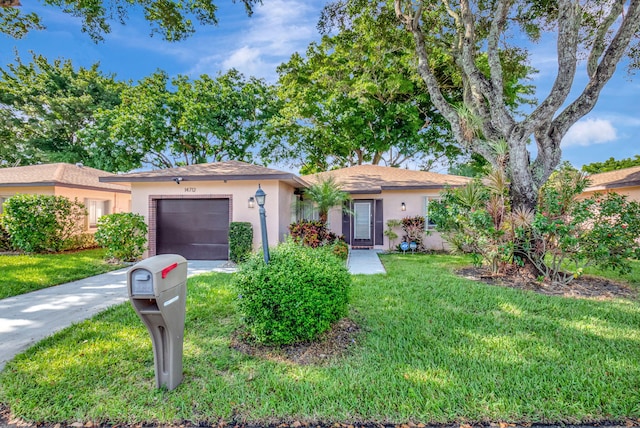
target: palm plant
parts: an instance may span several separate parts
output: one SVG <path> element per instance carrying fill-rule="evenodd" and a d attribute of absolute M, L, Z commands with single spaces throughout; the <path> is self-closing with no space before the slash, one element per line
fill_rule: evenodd
<path fill-rule="evenodd" d="M 340 186 L 333 177 L 327 177 L 329 178 L 323 179 L 312 185 L 304 191 L 305 197 L 313 202 L 318 210 L 320 221 L 326 224 L 329 210 L 334 207 L 344 205 L 344 203 L 350 200 L 349 194 L 341 189 Z"/>

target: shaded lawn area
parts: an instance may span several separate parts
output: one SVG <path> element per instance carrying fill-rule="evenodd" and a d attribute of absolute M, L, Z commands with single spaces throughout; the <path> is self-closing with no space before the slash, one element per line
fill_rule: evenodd
<path fill-rule="evenodd" d="M 107 263 L 104 259 L 105 255 L 105 249 L 92 249 L 73 252 L 68 252 L 53 254 L 14 255 L 0 255 L 0 299 L 18 295 L 60 284 L 96 275 L 124 267 L 124 265 L 116 265 Z"/>
<path fill-rule="evenodd" d="M 128 303 L 121 305 L 47 339 L 9 363 L 0 377 L 0 402 L 9 406 L 16 416 L 37 422 L 183 423 L 251 422 L 257 423 L 290 421 L 424 423 L 507 421 L 514 422 L 586 422 L 640 418 L 640 303 L 632 300 L 591 300 L 544 296 L 531 292 L 491 286 L 457 277 L 451 271 L 469 263 L 467 258 L 437 255 L 387 255 L 382 257 L 389 275 L 355 276 L 350 316 L 363 328 L 348 354 L 321 365 L 304 366 L 245 355 L 229 347 L 231 335 L 241 324 L 230 285 L 231 275 L 211 273 L 189 279 L 184 356 L 184 382 L 173 392 L 155 389 L 153 358 L 149 336 Z"/>

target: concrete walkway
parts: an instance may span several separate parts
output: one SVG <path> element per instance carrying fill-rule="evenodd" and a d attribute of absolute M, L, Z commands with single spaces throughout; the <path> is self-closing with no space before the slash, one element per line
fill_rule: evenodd
<path fill-rule="evenodd" d="M 113 305 L 119 304 L 128 300 L 126 268 L 64 284 L 0 300 L 0 371 L 4 368 L 5 364 L 16 355 L 32 345 L 57 331 L 88 318 Z M 234 268 L 226 267 L 227 261 L 188 261 L 188 276 L 214 271 L 223 272 L 233 272 Z"/>
<path fill-rule="evenodd" d="M 350 273 L 355 274 L 385 274 L 386 271 L 378 256 L 379 250 L 367 249 L 353 249 L 349 251 L 348 266 Z"/>

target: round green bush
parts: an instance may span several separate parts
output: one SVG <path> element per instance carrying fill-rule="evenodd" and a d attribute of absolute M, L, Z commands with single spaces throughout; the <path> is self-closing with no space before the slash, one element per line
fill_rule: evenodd
<path fill-rule="evenodd" d="M 238 292 L 239 309 L 243 314 L 248 331 L 257 342 L 272 344 L 288 344 L 313 340 L 330 328 L 333 323 L 347 314 L 348 290 L 351 283 L 351 277 L 343 261 L 332 254 L 332 248 L 327 246 L 318 248 L 304 247 L 288 241 L 271 250 L 269 264 L 265 264 L 262 254 L 253 254 L 240 268 L 233 281 Z"/>
<path fill-rule="evenodd" d="M 97 225 L 97 230 L 95 234 L 95 241 L 102 247 L 106 248 L 106 256 L 112 258 L 123 261 L 135 261 L 143 254 L 146 248 L 148 229 L 143 216 L 135 213 L 115 213 L 99 217 Z"/>

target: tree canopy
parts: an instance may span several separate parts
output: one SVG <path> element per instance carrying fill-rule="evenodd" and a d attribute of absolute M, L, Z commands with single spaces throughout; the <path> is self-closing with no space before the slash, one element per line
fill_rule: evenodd
<path fill-rule="evenodd" d="M 158 34 L 164 39 L 170 41 L 177 41 L 185 39 L 195 32 L 194 21 L 202 25 L 216 25 L 218 21 L 216 13 L 218 9 L 214 0 L 165 0 L 161 1 L 149 0 L 110 0 L 106 1 L 98 0 L 87 1 L 71 0 L 40 0 L 44 5 L 61 9 L 65 13 L 81 19 L 82 23 L 82 31 L 87 33 L 95 41 L 102 41 L 105 34 L 111 33 L 111 23 L 115 21 L 123 24 L 128 20 L 130 12 L 141 11 L 145 19 L 151 25 L 151 34 Z M 0 7 L 0 32 L 19 38 L 27 34 L 30 29 L 44 29 L 46 24 L 42 21 L 39 15 L 35 13 L 24 14 L 19 7 Z M 243 4 L 247 13 L 251 16 L 254 5 L 260 4 L 262 0 L 233 0 L 234 3 L 239 2 Z"/>
<path fill-rule="evenodd" d="M 56 60 L 50 63 L 44 56 L 33 54 L 31 62 L 25 63 L 19 58 L 5 68 L 0 68 L 0 136 L 3 142 L 0 152 L 0 166 L 10 166 L 20 164 L 33 164 L 41 162 L 81 162 L 91 166 L 98 165 L 103 154 L 92 150 L 79 139 L 80 132 L 94 123 L 94 114 L 99 109 L 112 109 L 120 103 L 120 94 L 126 84 L 115 80 L 114 76 L 103 74 L 95 63 L 91 68 L 75 68 L 70 61 Z"/>
<path fill-rule="evenodd" d="M 595 162 L 588 164 L 582 166 L 581 170 L 588 173 L 593 174 L 612 171 L 636 166 L 640 166 L 640 155 L 636 155 L 632 158 L 628 158 L 617 160 L 612 157 L 603 162 Z"/>
<path fill-rule="evenodd" d="M 148 164 L 158 168 L 163 168 L 215 161 L 236 160 L 252 162 L 266 139 L 266 124 L 279 108 L 273 88 L 260 79 L 254 78 L 247 79 L 240 73 L 233 69 L 214 78 L 204 75 L 193 81 L 182 75 L 171 80 L 164 71 L 159 71 L 124 89 L 121 103 L 113 109 L 102 109 L 96 115 L 95 125 L 83 132 L 82 138 L 89 144 L 95 144 L 98 151 L 111 154 L 100 168 L 111 171 L 122 171 Z"/>
<path fill-rule="evenodd" d="M 284 103 L 281 117 L 275 128 L 283 138 L 279 143 L 280 155 L 286 158 L 288 154 L 283 149 L 291 149 L 292 156 L 304 163 L 304 173 L 323 171 L 331 168 L 367 163 L 397 166 L 410 159 L 424 166 L 438 158 L 454 158 L 460 150 L 453 145 L 448 125 L 434 107 L 424 85 L 416 71 L 413 55 L 403 46 L 410 42 L 407 34 L 396 27 L 393 11 L 388 10 L 375 17 L 364 15 L 357 17 L 348 28 L 344 26 L 337 35 L 323 37 L 321 43 L 311 43 L 304 57 L 296 52 L 288 62 L 279 67 L 279 94 Z M 453 81 L 447 93 L 452 98 L 459 97 L 459 89 Z"/>

